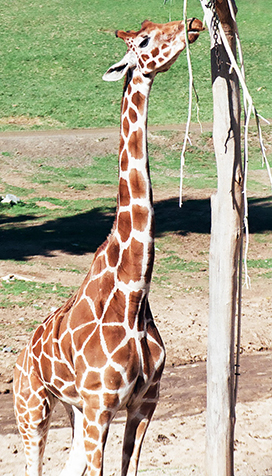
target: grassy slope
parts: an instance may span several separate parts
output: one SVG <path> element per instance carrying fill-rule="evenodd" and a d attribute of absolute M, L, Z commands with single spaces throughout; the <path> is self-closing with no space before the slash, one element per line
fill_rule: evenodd
<path fill-rule="evenodd" d="M 114 33 L 115 28 L 138 29 L 142 20 L 149 18 L 155 21 L 162 22 L 182 18 L 182 2 L 175 0 L 167 2 L 164 6 L 162 0 L 135 0 L 131 2 L 127 0 L 93 0 L 65 0 L 45 1 L 29 0 L 2 0 L 0 8 L 1 29 L 0 34 L 1 45 L 0 56 L 0 117 L 20 116 L 41 117 L 40 125 L 34 127 L 95 127 L 119 124 L 119 108 L 122 84 L 118 83 L 108 84 L 102 82 L 101 76 L 109 66 L 120 59 L 125 51 L 125 46 L 121 40 L 116 40 Z M 244 50 L 248 83 L 257 108 L 262 115 L 270 117 L 272 64 L 270 60 L 270 42 L 268 32 L 272 17 L 272 10 L 268 9 L 266 0 L 251 2 L 240 0 L 238 4 L 239 11 L 238 18 Z M 154 85 L 150 102 L 149 124 L 177 123 L 186 121 L 187 107 L 187 81 L 186 58 L 184 54 L 166 75 L 160 75 Z M 212 120 L 209 55 L 209 35 L 206 31 L 192 48 L 192 58 L 196 85 L 200 100 L 202 121 Z M 202 17 L 202 9 L 198 0 L 190 0 L 188 15 Z"/>

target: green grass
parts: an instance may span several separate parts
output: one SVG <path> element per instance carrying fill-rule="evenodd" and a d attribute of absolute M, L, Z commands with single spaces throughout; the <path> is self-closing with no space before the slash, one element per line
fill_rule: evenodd
<path fill-rule="evenodd" d="M 199 189 L 216 187 L 217 178 L 216 165 L 214 152 L 207 146 L 207 141 L 210 137 L 210 134 L 201 134 L 201 137 L 194 137 L 192 146 L 187 147 L 184 171 L 184 185 L 193 187 Z M 159 145 L 149 144 L 149 151 L 152 174 L 152 183 L 156 186 L 167 185 L 165 186 L 175 185 L 178 189 L 180 178 L 180 156 L 182 148 L 182 142 L 175 142 L 174 147 L 167 145 Z M 158 135 L 164 135 L 161 131 Z"/>
<path fill-rule="evenodd" d="M 0 72 L 1 83 L 0 96 L 0 129 L 15 129 L 27 127 L 38 129 L 52 128 L 101 127 L 119 124 L 119 117 L 122 83 L 104 83 L 101 76 L 112 64 L 120 60 L 126 51 L 124 43 L 113 36 L 115 29 L 138 29 L 142 21 L 147 18 L 160 22 L 182 18 L 182 1 L 167 2 L 164 6 L 163 0 L 136 0 L 132 2 L 125 0 L 78 0 L 59 0 L 42 2 L 35 0 L 2 0 L 0 8 L 1 31 Z M 272 82 L 272 64 L 270 60 L 270 39 L 268 33 L 272 18 L 272 9 L 267 8 L 267 0 L 252 2 L 240 0 L 238 18 L 244 53 L 248 86 L 258 110 L 264 116 L 271 117 Z M 179 123 L 185 121 L 187 116 L 188 81 L 186 55 L 182 54 L 167 74 L 159 75 L 156 79 L 150 99 L 149 124 Z M 201 33 L 200 39 L 191 48 L 195 83 L 200 99 L 201 121 L 212 121 L 212 109 L 209 50 L 210 41 L 208 31 Z M 199 0 L 189 0 L 188 16 L 204 17 Z M 192 120 L 196 121 L 195 109 Z"/>
<path fill-rule="evenodd" d="M 43 184 L 64 184 L 71 188 L 74 188 L 78 190 L 82 190 L 86 189 L 88 185 L 96 184 L 109 185 L 117 185 L 118 181 L 118 158 L 112 154 L 104 157 L 96 158 L 92 159 L 92 164 L 88 166 L 69 167 L 69 161 L 67 167 L 55 167 L 52 165 L 45 165 L 39 169 L 39 173 L 32 177 L 32 182 Z"/>
<path fill-rule="evenodd" d="M 264 278 L 271 279 L 272 277 L 272 258 L 267 258 L 269 259 L 259 259 L 255 260 L 251 259 L 247 261 L 247 264 L 248 268 L 255 269 L 259 271 L 258 275 L 263 277 Z M 263 271 L 266 270 L 268 271 Z"/>
<path fill-rule="evenodd" d="M 193 261 L 187 261 L 181 258 L 173 251 L 168 251 L 168 256 L 163 257 L 158 259 L 155 270 L 155 274 L 154 279 L 157 284 L 161 284 L 170 282 L 172 276 L 173 279 L 173 273 L 181 274 L 182 272 L 183 276 L 198 272 L 203 268 L 203 264 L 199 262 Z"/>
<path fill-rule="evenodd" d="M 264 259 L 252 260 L 248 260 L 247 263 L 248 268 L 256 268 L 271 269 L 272 271 L 272 259 Z"/>
<path fill-rule="evenodd" d="M 59 199 L 51 197 L 42 198 L 36 197 L 18 203 L 17 205 L 12 206 L 8 204 L 0 204 L 0 211 L 6 218 L 5 228 L 8 228 L 8 218 L 21 217 L 23 221 L 26 217 L 28 222 L 33 221 L 40 221 L 44 222 L 46 212 L 46 220 L 52 220 L 64 217 L 74 216 L 81 213 L 83 211 L 88 212 L 98 208 L 104 215 L 112 215 L 115 207 L 116 199 L 106 198 L 100 198 L 89 200 L 80 199 L 72 201 Z M 45 201 L 60 208 L 47 209 L 45 205 L 38 206 L 39 202 L 43 203 Z M 14 226 L 12 220 L 10 220 L 10 226 Z M 18 223 L 19 220 L 15 221 Z"/>
<path fill-rule="evenodd" d="M 52 296 L 61 302 L 66 299 L 71 295 L 72 288 L 60 285 L 59 283 L 53 284 L 32 282 L 14 279 L 14 281 L 7 281 L 9 282 L 2 281 L 0 287 L 0 308 L 7 308 L 14 307 L 15 305 L 20 307 L 33 306 L 40 310 L 39 302 L 49 298 L 47 296 Z"/>

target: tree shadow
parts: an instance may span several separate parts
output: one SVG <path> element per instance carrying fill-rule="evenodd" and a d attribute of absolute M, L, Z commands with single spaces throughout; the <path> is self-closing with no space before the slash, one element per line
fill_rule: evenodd
<path fill-rule="evenodd" d="M 0 220 L 2 227 L 0 234 L 0 260 L 26 260 L 35 255 L 49 256 L 55 251 L 78 255 L 82 255 L 89 252 L 95 252 L 99 245 L 103 243 L 112 228 L 115 210 L 113 206 L 105 213 L 104 209 L 98 207 L 92 210 L 71 216 L 43 222 L 33 223 L 33 216 L 25 214 L 12 218 L 1 215 Z M 156 236 L 158 237 L 171 232 L 185 236 L 189 233 L 209 234 L 211 225 L 210 212 L 210 199 L 186 200 L 181 208 L 178 207 L 178 198 L 158 201 L 155 205 L 156 227 Z M 251 199 L 249 203 L 249 221 L 250 233 L 262 233 L 272 231 L 272 201 L 267 199 Z M 9 225 L 4 228 L 3 223 Z"/>
<path fill-rule="evenodd" d="M 106 213 L 104 209 L 97 207 L 92 210 L 71 216 L 58 218 L 53 220 L 49 220 L 42 223 L 38 222 L 33 224 L 34 216 L 22 215 L 11 220 L 8 218 L 6 223 L 9 225 L 6 229 L 3 226 L 0 235 L 0 260 L 6 260 L 10 259 L 17 260 L 26 260 L 31 257 L 36 255 L 49 256 L 55 251 L 59 250 L 62 252 L 77 255 L 82 255 L 89 252 L 95 252 L 99 245 L 105 240 L 111 229 L 113 223 L 115 207 L 108 209 Z M 3 224 L 3 215 L 0 220 Z M 9 226 L 13 222 L 15 226 Z M 27 225 L 29 220 L 31 224 Z"/>
<path fill-rule="evenodd" d="M 168 232 L 174 232 L 183 235 L 190 233 L 210 234 L 211 226 L 211 218 L 210 199 L 206 199 L 190 200 L 184 201 L 182 208 L 178 208 L 178 198 L 159 202 L 155 204 L 156 224 L 156 231 L 157 237 Z M 272 231 L 272 197 L 249 199 L 249 232 L 261 234 Z"/>
<path fill-rule="evenodd" d="M 206 234 L 210 233 L 211 222 L 210 213 L 210 199 L 185 200 L 181 208 L 179 207 L 178 198 L 171 198 L 171 199 L 160 201 L 155 204 L 156 230 L 156 235 L 160 236 L 168 232 L 173 232 L 182 235 L 186 235 L 191 232 L 193 233 Z"/>
<path fill-rule="evenodd" d="M 272 196 L 267 198 L 257 199 L 249 199 L 249 230 L 251 234 L 256 233 L 260 234 L 272 231 Z"/>

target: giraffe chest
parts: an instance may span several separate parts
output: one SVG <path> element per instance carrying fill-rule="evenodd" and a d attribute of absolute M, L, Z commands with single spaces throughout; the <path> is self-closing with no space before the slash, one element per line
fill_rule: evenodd
<path fill-rule="evenodd" d="M 92 337 L 84 347 L 84 351 L 79 351 L 75 357 L 76 387 L 79 393 L 83 398 L 90 397 L 99 399 L 103 396 L 106 407 L 117 406 L 121 408 L 131 400 L 144 393 L 147 388 L 155 381 L 159 380 L 162 370 L 165 356 L 162 342 L 154 325 L 148 325 L 144 331 L 131 332 L 123 325 L 107 326 L 106 335 L 104 326 L 98 326 Z"/>
<path fill-rule="evenodd" d="M 137 379 L 141 378 L 143 384 L 148 384 L 154 377 L 164 361 L 164 347 L 158 332 L 154 324 L 146 296 L 139 299 L 139 293 L 134 293 L 129 305 L 121 314 L 113 310 L 104 316 L 112 317 L 106 319 L 102 318 L 87 325 L 88 332 L 84 334 L 82 328 L 73 342 L 75 353 L 74 357 L 78 388 L 89 388 L 91 392 L 97 389 L 106 389 L 110 391 L 129 394 Z"/>
<path fill-rule="evenodd" d="M 107 306 L 98 292 L 95 300 L 86 299 L 85 295 L 76 303 L 71 312 L 65 315 L 55 316 L 45 327 L 41 326 L 32 342 L 32 351 L 35 367 L 45 385 L 54 395 L 70 403 L 80 404 L 84 395 L 109 395 L 110 399 L 115 398 L 121 406 L 128 400 L 137 386 L 138 393 L 154 379 L 164 360 L 164 351 L 162 342 L 153 321 L 147 300 L 147 296 L 141 291 L 131 291 L 127 296 L 119 290 L 116 291 Z M 123 300 L 120 306 L 120 296 L 123 294 Z"/>

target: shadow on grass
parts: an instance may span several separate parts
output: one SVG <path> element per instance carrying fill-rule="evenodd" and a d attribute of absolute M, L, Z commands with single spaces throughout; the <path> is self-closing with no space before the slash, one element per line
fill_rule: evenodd
<path fill-rule="evenodd" d="M 99 207 L 87 212 L 40 223 L 33 224 L 33 216 L 23 215 L 13 218 L 0 216 L 0 223 L 8 223 L 8 228 L 2 227 L 0 234 L 0 259 L 26 260 L 30 257 L 37 255 L 46 256 L 58 250 L 62 252 L 78 255 L 96 251 L 99 245 L 105 240 L 111 229 L 114 218 L 114 208 L 108 209 L 106 214 Z M 169 199 L 155 203 L 156 227 L 156 237 L 172 232 L 182 235 L 190 233 L 208 234 L 210 230 L 210 199 L 192 200 L 185 201 L 182 208 L 178 208 L 178 199 Z M 272 203 L 266 199 L 252 199 L 249 204 L 249 221 L 251 233 L 260 233 L 272 231 Z M 26 224 L 31 220 L 31 225 Z"/>

